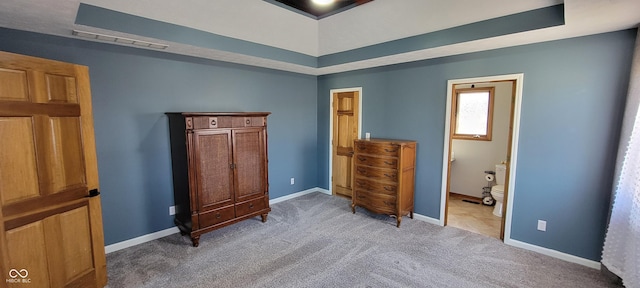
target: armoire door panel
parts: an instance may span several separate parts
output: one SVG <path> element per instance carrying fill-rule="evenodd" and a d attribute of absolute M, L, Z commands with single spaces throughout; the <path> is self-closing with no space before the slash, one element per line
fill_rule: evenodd
<path fill-rule="evenodd" d="M 197 182 L 197 195 L 200 207 L 200 211 L 204 211 L 229 204 L 233 201 L 232 177 L 231 130 L 223 130 L 221 131 L 199 131 L 195 133 L 196 150 L 199 151 L 195 156 L 196 160 Z"/>
<path fill-rule="evenodd" d="M 264 195 L 265 155 L 263 144 L 264 142 L 262 129 L 259 128 L 255 129 L 242 129 L 234 130 L 233 138 L 234 142 L 234 156 L 236 183 L 236 201 L 243 201 L 251 198 L 260 197 Z"/>

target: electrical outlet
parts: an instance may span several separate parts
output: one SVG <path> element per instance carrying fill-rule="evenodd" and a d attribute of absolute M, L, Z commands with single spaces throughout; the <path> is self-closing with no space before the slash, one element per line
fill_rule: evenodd
<path fill-rule="evenodd" d="M 294 185 L 295 183 L 295 178 L 291 178 L 290 181 L 290 185 Z"/>
<path fill-rule="evenodd" d="M 174 215 L 176 214 L 175 207 L 176 206 L 170 206 L 169 209 L 169 215 Z"/>
<path fill-rule="evenodd" d="M 370 133 L 368 132 L 365 133 L 365 138 L 368 139 L 370 139 Z"/>
<path fill-rule="evenodd" d="M 537 230 L 538 229 L 540 231 L 546 231 L 546 226 L 547 222 L 543 220 L 538 220 Z"/>

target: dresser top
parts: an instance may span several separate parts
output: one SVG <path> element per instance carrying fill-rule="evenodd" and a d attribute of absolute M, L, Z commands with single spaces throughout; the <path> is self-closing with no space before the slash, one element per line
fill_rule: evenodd
<path fill-rule="evenodd" d="M 416 143 L 416 141 L 412 140 L 395 139 L 375 138 L 371 138 L 369 139 L 357 139 L 357 141 L 369 142 L 376 143 L 396 143 L 400 144 L 405 143 Z"/>
<path fill-rule="evenodd" d="M 164 114 L 171 115 L 194 116 L 266 116 L 272 113 L 270 112 L 167 112 Z"/>

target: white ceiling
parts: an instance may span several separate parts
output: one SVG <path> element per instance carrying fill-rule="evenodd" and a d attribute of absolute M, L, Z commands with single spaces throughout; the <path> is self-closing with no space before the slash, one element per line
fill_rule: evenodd
<path fill-rule="evenodd" d="M 74 29 L 168 44 L 167 52 L 314 75 L 318 75 L 352 70 L 526 44 L 634 28 L 640 23 L 640 0 L 565 0 L 565 25 L 427 49 L 377 58 L 320 68 L 316 68 L 230 52 L 209 49 L 86 26 L 74 24 L 80 2 L 129 14 L 175 24 L 208 32 L 297 52 L 316 57 L 349 50 L 530 10 L 561 4 L 561 0 L 376 0 L 352 9 L 319 20 L 315 20 L 261 0 L 83 0 L 1 0 L 0 5 L 0 27 L 30 31 L 73 38 L 70 31 Z"/>

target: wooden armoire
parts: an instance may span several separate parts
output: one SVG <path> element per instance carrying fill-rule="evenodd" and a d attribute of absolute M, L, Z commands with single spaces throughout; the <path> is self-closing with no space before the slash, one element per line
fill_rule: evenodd
<path fill-rule="evenodd" d="M 268 112 L 255 112 L 215 113 L 166 113 L 169 119 L 175 204 L 176 208 L 175 223 L 183 234 L 189 234 L 194 247 L 198 247 L 201 234 L 244 220 L 258 216 L 265 222 L 270 211 L 268 189 L 267 122 Z"/>

